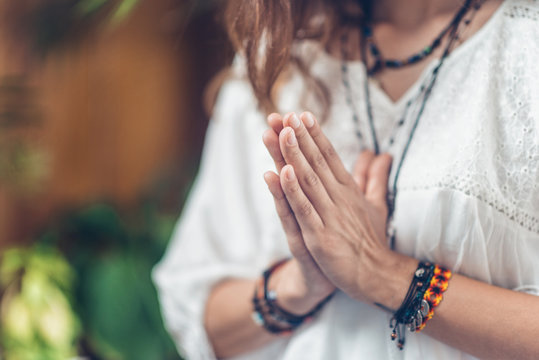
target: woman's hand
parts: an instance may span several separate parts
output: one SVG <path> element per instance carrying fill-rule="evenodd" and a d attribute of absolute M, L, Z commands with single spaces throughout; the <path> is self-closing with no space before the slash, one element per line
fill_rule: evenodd
<path fill-rule="evenodd" d="M 307 249 L 325 275 L 331 282 L 354 298 L 370 302 L 380 302 L 387 306 L 398 306 L 404 295 L 400 284 L 380 286 L 381 281 L 389 281 L 387 269 L 399 270 L 401 257 L 387 247 L 385 231 L 387 214 L 386 199 L 387 179 L 392 159 L 387 155 L 375 156 L 371 153 L 363 153 L 358 161 L 354 177 L 347 172 L 331 144 L 322 132 L 313 115 L 309 113 L 303 113 L 300 120 L 295 114 L 286 115 L 283 120 L 284 129 L 279 133 L 279 143 L 284 165 L 280 173 L 280 184 L 300 229 Z"/>
<path fill-rule="evenodd" d="M 334 286 L 321 271 L 306 247 L 298 224 L 281 187 L 279 175 L 272 172 L 267 172 L 264 177 L 270 191 L 273 195 L 277 212 L 286 235 L 289 247 L 293 256 L 292 260 L 274 273 L 270 279 L 270 287 L 274 288 L 279 296 L 279 302 L 281 306 L 293 313 L 300 314 L 306 313 L 335 290 Z M 279 173 L 286 164 L 281 154 L 279 142 L 279 134 L 283 128 L 283 118 L 278 114 L 272 114 L 267 118 L 270 128 L 263 134 L 263 140 L 271 155 L 274 160 L 276 168 Z"/>

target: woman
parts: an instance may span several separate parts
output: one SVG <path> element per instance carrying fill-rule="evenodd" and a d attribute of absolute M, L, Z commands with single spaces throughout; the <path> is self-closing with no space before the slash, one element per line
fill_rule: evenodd
<path fill-rule="evenodd" d="M 209 130 L 199 178 L 165 257 L 155 270 L 165 321 L 181 352 L 189 359 L 234 358 L 240 359 L 457 358 L 538 358 L 539 346 L 534 330 L 539 330 L 539 202 L 539 41 L 539 2 L 532 0 L 497 1 L 432 0 L 384 1 L 229 1 L 229 30 L 238 50 L 233 77 L 223 85 Z M 273 107 L 288 115 L 270 114 L 265 125 L 263 118 Z M 307 323 L 302 315 L 310 313 L 314 319 Z M 266 172 L 275 163 L 278 173 Z"/>

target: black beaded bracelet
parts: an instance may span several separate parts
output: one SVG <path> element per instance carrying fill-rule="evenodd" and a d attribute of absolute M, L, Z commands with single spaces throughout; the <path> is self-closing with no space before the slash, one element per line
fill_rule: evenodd
<path fill-rule="evenodd" d="M 253 318 L 256 323 L 262 326 L 268 331 L 272 333 L 285 335 L 290 333 L 302 324 L 311 320 L 314 315 L 330 300 L 333 295 L 332 293 L 322 301 L 314 308 L 306 314 L 300 315 L 293 314 L 280 307 L 277 303 L 277 295 L 275 291 L 268 289 L 268 285 L 271 274 L 281 266 L 285 264 L 290 259 L 284 259 L 274 264 L 270 268 L 263 272 L 262 277 L 258 280 L 252 302 L 254 306 Z"/>
<path fill-rule="evenodd" d="M 423 299 L 434 273 L 435 266 L 429 263 L 418 262 L 419 263 L 402 304 L 394 314 L 390 322 L 390 326 L 393 330 L 391 336 L 391 340 L 397 340 L 397 347 L 402 350 L 405 342 L 405 330 L 407 327 L 409 331 L 413 332 L 423 323 L 423 319 L 429 312 L 429 304 Z"/>

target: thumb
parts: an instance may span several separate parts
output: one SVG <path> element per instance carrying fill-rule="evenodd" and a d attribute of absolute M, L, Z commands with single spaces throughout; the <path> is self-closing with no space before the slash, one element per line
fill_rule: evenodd
<path fill-rule="evenodd" d="M 388 183 L 388 179 L 392 161 L 392 157 L 388 154 L 383 154 L 374 158 L 368 170 L 367 183 L 366 187 L 365 198 L 372 204 L 381 208 L 386 208 L 386 199 Z"/>

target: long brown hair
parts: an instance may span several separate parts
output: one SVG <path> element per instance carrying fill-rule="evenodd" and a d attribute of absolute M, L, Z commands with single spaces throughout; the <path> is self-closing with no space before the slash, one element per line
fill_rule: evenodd
<path fill-rule="evenodd" d="M 314 91 L 314 96 L 323 104 L 322 109 L 327 110 L 331 101 L 329 93 L 322 83 L 310 75 L 308 69 L 300 58 L 292 53 L 292 46 L 294 42 L 304 39 L 311 39 L 318 40 L 324 45 L 333 38 L 337 29 L 347 23 L 353 23 L 357 27 L 358 21 L 367 10 L 368 1 L 346 0 L 228 0 L 225 9 L 225 24 L 230 38 L 237 52 L 245 57 L 248 77 L 260 107 L 263 111 L 270 112 L 276 110 L 275 97 L 280 79 L 286 74 L 286 70 L 292 66 L 296 67 L 310 83 L 308 87 Z"/>

